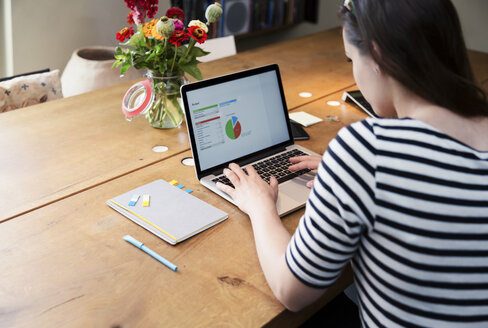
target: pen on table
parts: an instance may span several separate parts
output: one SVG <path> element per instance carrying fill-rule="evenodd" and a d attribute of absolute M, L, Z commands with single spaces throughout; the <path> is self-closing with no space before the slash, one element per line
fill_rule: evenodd
<path fill-rule="evenodd" d="M 177 266 L 172 263 L 161 256 L 147 247 L 141 242 L 140 242 L 131 236 L 127 235 L 123 237 L 123 239 L 140 249 L 148 254 L 157 260 L 165 265 L 169 268 L 174 271 L 177 271 Z"/>

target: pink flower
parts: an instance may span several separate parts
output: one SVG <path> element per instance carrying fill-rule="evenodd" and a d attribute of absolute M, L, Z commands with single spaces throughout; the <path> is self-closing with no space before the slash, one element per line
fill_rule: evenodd
<path fill-rule="evenodd" d="M 133 11 L 132 16 L 134 21 L 137 25 L 141 25 L 144 24 L 145 18 L 146 15 L 144 10 L 136 6 L 136 9 Z"/>
<path fill-rule="evenodd" d="M 184 29 L 184 25 L 182 21 L 178 19 L 172 19 L 175 27 L 175 31 L 183 31 Z"/>

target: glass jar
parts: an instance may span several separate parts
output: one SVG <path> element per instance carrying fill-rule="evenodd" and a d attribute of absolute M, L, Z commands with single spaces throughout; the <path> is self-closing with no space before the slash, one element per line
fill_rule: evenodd
<path fill-rule="evenodd" d="M 180 92 L 180 87 L 185 84 L 190 83 L 184 74 L 178 75 L 158 76 L 149 70 L 146 76 L 151 80 L 151 84 L 154 95 L 154 98 L 148 111 L 145 115 L 147 120 L 153 127 L 163 129 L 179 127 L 184 119 L 183 105 Z"/>
<path fill-rule="evenodd" d="M 145 75 L 148 79 L 135 84 L 129 89 L 124 97 L 122 109 L 127 120 L 131 121 L 134 117 L 145 115 L 146 119 L 153 127 L 163 129 L 176 128 L 180 126 L 184 117 L 183 106 L 181 98 L 180 89 L 181 85 L 189 83 L 188 79 L 183 74 L 163 76 L 150 71 Z"/>

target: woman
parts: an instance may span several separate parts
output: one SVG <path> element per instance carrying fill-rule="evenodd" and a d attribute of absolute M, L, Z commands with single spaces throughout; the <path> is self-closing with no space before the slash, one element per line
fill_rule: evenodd
<path fill-rule="evenodd" d="M 291 311 L 299 310 L 316 300 L 333 284 L 346 264 L 351 260 L 359 296 L 360 314 L 363 326 L 488 327 L 488 151 L 488 106 L 485 94 L 475 85 L 469 64 L 458 17 L 450 0 L 347 0 L 341 10 L 345 53 L 352 62 L 355 82 L 382 119 L 367 119 L 344 128 L 330 144 L 322 159 L 296 157 L 294 168 L 319 167 L 305 212 L 294 235 L 290 237 L 276 213 L 277 181 L 272 178 L 269 185 L 260 179 L 252 167 L 247 168 L 247 174 L 233 163 L 224 172 L 236 188 L 219 185 L 222 190 L 230 195 L 251 220 L 259 259 L 267 280 L 276 297 Z"/>

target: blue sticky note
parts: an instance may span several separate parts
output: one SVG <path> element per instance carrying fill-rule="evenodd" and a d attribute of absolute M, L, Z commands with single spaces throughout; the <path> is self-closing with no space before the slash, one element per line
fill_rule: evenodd
<path fill-rule="evenodd" d="M 175 187 L 177 187 L 177 188 L 181 189 L 185 186 L 181 184 Z"/>
<path fill-rule="evenodd" d="M 190 193 L 194 191 L 192 189 L 188 189 L 184 191 L 188 193 Z"/>
<path fill-rule="evenodd" d="M 136 195 L 133 195 L 129 203 L 129 206 L 135 206 L 140 196 L 141 195 L 134 194 Z"/>

